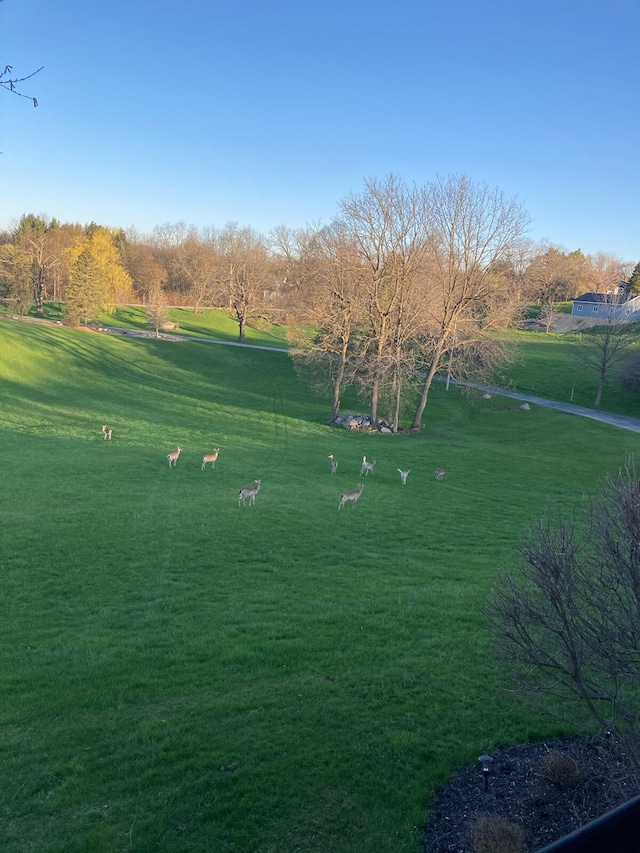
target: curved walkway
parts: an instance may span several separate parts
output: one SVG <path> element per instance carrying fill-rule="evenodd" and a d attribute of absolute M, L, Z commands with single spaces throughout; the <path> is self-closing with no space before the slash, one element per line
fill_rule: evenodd
<path fill-rule="evenodd" d="M 538 397 L 522 393 L 494 387 L 467 383 L 459 383 L 480 391 L 511 398 L 532 404 L 554 409 L 565 413 L 592 419 L 626 430 L 640 433 L 640 419 L 615 414 Z M 243 347 L 287 353 L 287 348 L 276 347 L 231 341 L 185 335 L 173 335 L 161 332 L 159 336 L 161 339 L 198 341 L 222 345 Z M 156 337 L 153 332 L 130 330 L 114 327 L 101 327 L 102 331 L 117 335 L 143 337 Z"/>
<path fill-rule="evenodd" d="M 499 388 L 474 384 L 468 386 L 480 391 L 507 397 L 557 410 L 566 413 L 589 418 L 623 429 L 640 433 L 640 420 L 632 417 L 610 413 L 562 402 L 555 401 L 530 395 Z"/>

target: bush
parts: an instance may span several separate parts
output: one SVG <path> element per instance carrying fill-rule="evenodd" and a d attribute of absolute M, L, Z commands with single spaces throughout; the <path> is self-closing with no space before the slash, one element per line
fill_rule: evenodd
<path fill-rule="evenodd" d="M 566 753 L 559 750 L 552 749 L 547 752 L 545 756 L 541 759 L 541 770 L 543 775 L 548 781 L 561 787 L 570 787 L 580 784 L 582 780 L 582 775 L 576 763 L 572 757 Z"/>
<path fill-rule="evenodd" d="M 480 815 L 476 820 L 470 831 L 471 838 L 477 853 L 524 853 L 524 834 L 521 826 L 511 822 L 500 816 L 491 815 Z"/>
<path fill-rule="evenodd" d="M 558 711 L 554 698 L 562 697 L 570 704 L 565 710 L 574 719 L 580 705 L 602 732 L 609 731 L 627 755 L 640 778 L 640 568 L 640 484 L 632 461 L 616 475 L 609 476 L 600 484 L 595 499 L 583 503 L 582 518 L 577 512 L 576 518 L 546 517 L 534 523 L 520 548 L 520 557 L 514 570 L 499 581 L 484 611 L 495 631 L 499 649 L 506 660 L 515 665 L 524 689 L 541 697 L 547 711 Z"/>

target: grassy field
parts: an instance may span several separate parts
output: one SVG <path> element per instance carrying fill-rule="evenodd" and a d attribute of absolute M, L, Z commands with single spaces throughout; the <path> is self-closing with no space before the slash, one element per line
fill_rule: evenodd
<path fill-rule="evenodd" d="M 513 331 L 509 334 L 519 352 L 518 361 L 510 371 L 511 387 L 521 392 L 591 408 L 595 401 L 598 384 L 597 372 L 586 367 L 570 349 L 575 336 L 570 334 Z M 640 418 L 640 395 L 623 390 L 618 383 L 616 370 L 612 370 L 607 380 L 601 403 L 601 410 Z M 640 325 L 638 331 L 638 343 L 640 346 Z"/>
<path fill-rule="evenodd" d="M 300 385 L 285 354 L 201 343 L 122 339 L 59 327 L 0 321 L 1 602 L 0 770 L 3 817 L 0 844 L 6 851 L 231 851 L 273 853 L 300 851 L 417 851 L 431 792 L 454 768 L 497 746 L 557 732 L 512 694 L 492 653 L 479 608 L 498 571 L 509 563 L 518 536 L 547 503 L 568 508 L 600 477 L 640 450 L 640 436 L 542 409 L 524 413 L 504 399 L 492 409 L 437 386 L 431 394 L 423 436 L 354 434 L 327 426 L 328 403 Z M 357 488 L 362 454 L 378 461 L 356 509 L 337 510 L 341 490 Z M 264 483 L 254 507 L 238 507 L 238 489 L 260 477 Z M 216 470 L 201 471 L 202 455 L 221 447 Z M 166 455 L 179 444 L 184 450 L 174 471 L 168 468 Z M 103 441 L 101 424 L 113 427 L 113 441 Z M 329 452 L 340 462 L 336 477 L 330 474 Z M 436 482 L 435 467 L 448 470 L 448 481 Z M 404 488 L 397 467 L 412 469 Z"/>

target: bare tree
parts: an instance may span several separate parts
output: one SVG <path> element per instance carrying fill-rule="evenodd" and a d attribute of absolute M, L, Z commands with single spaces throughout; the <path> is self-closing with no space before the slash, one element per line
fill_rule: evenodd
<path fill-rule="evenodd" d="M 132 279 L 134 289 L 142 298 L 143 302 L 150 302 L 152 296 L 157 297 L 157 291 L 161 290 L 168 277 L 167 270 L 160 260 L 156 257 L 150 245 L 139 238 L 134 232 L 127 235 L 124 257 L 126 267 Z"/>
<path fill-rule="evenodd" d="M 362 280 L 366 273 L 362 268 L 357 249 L 351 236 L 335 221 L 331 226 L 306 233 L 303 247 L 297 254 L 301 261 L 298 271 L 299 284 L 297 301 L 298 319 L 304 319 L 304 325 L 297 324 L 298 333 L 293 329 L 291 355 L 297 370 L 303 379 L 319 390 L 330 389 L 332 397 L 332 421 L 338 418 L 343 390 L 353 381 L 353 373 L 349 368 L 349 359 L 353 357 L 356 346 L 356 332 L 365 317 L 362 301 Z M 315 330 L 311 336 L 304 331 L 310 326 Z"/>
<path fill-rule="evenodd" d="M 530 299 L 540 304 L 540 319 L 545 325 L 546 331 L 549 332 L 557 313 L 557 303 L 568 299 L 575 295 L 581 285 L 585 282 L 589 267 L 588 259 L 579 251 L 566 254 L 553 245 L 541 250 L 527 267 L 525 272 L 526 292 Z"/>
<path fill-rule="evenodd" d="M 154 329 L 156 338 L 159 338 L 159 330 L 167 320 L 166 297 L 159 282 L 150 287 L 147 293 L 148 302 L 147 303 L 147 313 L 149 325 Z"/>
<path fill-rule="evenodd" d="M 572 352 L 584 364 L 598 374 L 598 387 L 593 407 L 599 409 L 606 382 L 610 375 L 625 359 L 630 348 L 639 342 L 640 336 L 638 324 L 625 320 L 624 307 L 626 292 L 621 290 L 616 293 L 603 294 L 603 305 L 607 310 L 608 317 L 602 320 L 596 320 L 592 327 L 581 332 L 572 344 Z"/>
<path fill-rule="evenodd" d="M 238 340 L 242 343 L 245 339 L 247 322 L 265 302 L 265 293 L 272 283 L 273 267 L 264 237 L 250 227 L 240 227 L 234 222 L 225 226 L 217 236 L 216 243 L 218 251 L 217 272 L 217 287 L 238 322 Z"/>
<path fill-rule="evenodd" d="M 30 214 L 22 216 L 13 234 L 13 243 L 30 258 L 32 270 L 32 288 L 38 314 L 44 314 L 44 303 L 47 281 L 54 268 L 62 263 L 65 248 L 56 237 L 59 224 L 55 219 L 50 221 L 47 217 Z"/>
<path fill-rule="evenodd" d="M 462 335 L 465 327 L 472 326 L 478 329 L 486 318 L 485 309 L 500 292 L 506 300 L 510 294 L 509 279 L 497 273 L 499 266 L 510 257 L 524 236 L 529 223 L 529 217 L 516 199 L 506 199 L 501 191 L 472 183 L 468 177 L 459 175 L 435 181 L 427 189 L 425 199 L 426 206 L 428 257 L 426 268 L 425 322 L 420 344 L 424 366 L 424 378 L 419 402 L 415 412 L 412 428 L 419 429 L 433 379 L 447 355 L 452 338 Z"/>
<path fill-rule="evenodd" d="M 589 257 L 588 283 L 591 291 L 604 294 L 612 294 L 617 292 L 621 283 L 625 281 L 631 272 L 631 265 L 625 262 L 618 256 L 611 253 L 599 252 Z"/>
<path fill-rule="evenodd" d="M 395 394 L 395 412 L 399 411 L 402 386 L 404 354 L 408 343 L 416 333 L 419 325 L 416 293 L 426 249 L 423 193 L 421 189 L 408 187 L 391 174 L 382 181 L 368 180 L 361 195 L 347 197 L 340 205 L 339 226 L 350 235 L 357 250 L 363 275 L 362 283 L 368 317 L 368 345 L 364 363 L 370 394 L 372 423 L 377 424 L 380 392 L 387 379 Z"/>
<path fill-rule="evenodd" d="M 0 293 L 8 299 L 9 309 L 23 317 L 28 311 L 33 302 L 32 267 L 32 261 L 30 255 L 24 249 L 9 242 L 0 246 Z"/>
<path fill-rule="evenodd" d="M 498 581 L 484 611 L 495 633 L 501 657 L 515 668 L 523 689 L 540 697 L 547 712 L 559 711 L 568 701 L 574 721 L 576 700 L 601 730 L 613 733 L 620 741 L 636 769 L 640 773 L 640 564 L 640 483 L 632 461 L 616 474 L 606 477 L 598 487 L 594 500 L 586 500 L 576 520 L 548 515 L 534 523 L 520 547 L 517 567 Z"/>
<path fill-rule="evenodd" d="M 218 260 L 213 235 L 199 230 L 182 222 L 174 225 L 168 224 L 154 228 L 152 241 L 168 273 L 169 288 L 188 294 L 193 303 L 195 313 L 199 313 L 205 304 L 215 301 Z"/>

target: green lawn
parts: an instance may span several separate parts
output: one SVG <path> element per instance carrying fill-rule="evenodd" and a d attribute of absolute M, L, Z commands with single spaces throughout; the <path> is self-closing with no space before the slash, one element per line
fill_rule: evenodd
<path fill-rule="evenodd" d="M 423 436 L 356 434 L 327 426 L 328 404 L 300 385 L 285 354 L 192 342 L 123 339 L 53 326 L 0 321 L 1 604 L 0 640 L 0 770 L 3 816 L 0 843 L 9 853 L 68 851 L 287 851 L 418 851 L 431 792 L 455 767 L 496 746 L 556 732 L 504 684 L 479 611 L 485 595 L 531 519 L 548 505 L 569 508 L 600 476 L 640 451 L 640 436 L 539 408 L 523 414 L 514 402 L 488 409 L 439 386 L 431 393 Z M 341 490 L 357 488 L 362 455 L 378 461 L 356 509 L 337 510 Z M 238 507 L 238 489 L 260 477 L 263 483 L 254 507 Z M 201 471 L 202 455 L 221 447 L 215 471 Z M 169 470 L 166 455 L 178 445 L 184 448 L 175 470 Z M 330 475 L 329 452 L 340 460 L 337 476 Z M 113 441 L 103 441 L 101 424 L 113 427 Z M 448 481 L 435 481 L 435 467 L 448 469 Z M 395 469 L 412 469 L 404 488 Z"/>
<path fill-rule="evenodd" d="M 596 397 L 598 382 L 598 373 L 586 367 L 571 350 L 571 345 L 575 338 L 574 334 L 514 331 L 508 335 L 518 349 L 518 362 L 509 370 L 510 386 L 517 391 L 586 407 L 592 408 Z M 623 390 L 618 383 L 616 370 L 612 370 L 605 386 L 601 403 L 601 410 L 640 418 L 640 395 Z M 640 324 L 638 330 L 638 343 L 640 346 Z"/>
<path fill-rule="evenodd" d="M 213 338 L 220 341 L 234 342 L 238 340 L 238 324 L 227 311 L 217 310 L 205 310 L 197 315 L 191 308 L 168 308 L 167 313 L 168 320 L 176 324 L 176 328 L 172 333 L 198 337 Z M 287 327 L 282 325 L 272 325 L 261 319 L 255 318 L 246 328 L 246 342 L 254 345 L 271 346 L 281 348 L 287 348 Z M 146 310 L 141 306 L 119 306 L 114 313 L 100 315 L 99 320 L 102 324 L 138 330 L 149 330 Z"/>

